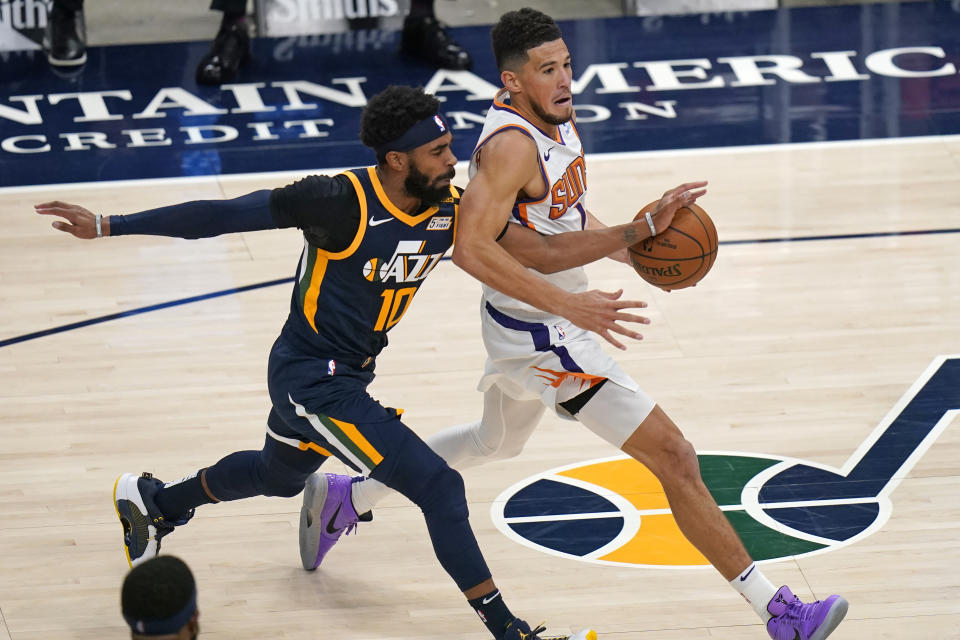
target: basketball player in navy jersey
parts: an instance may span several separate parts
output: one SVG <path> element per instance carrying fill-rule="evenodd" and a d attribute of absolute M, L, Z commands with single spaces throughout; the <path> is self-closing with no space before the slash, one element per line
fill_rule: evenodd
<path fill-rule="evenodd" d="M 669 226 L 677 206 L 697 200 L 707 183 L 688 183 L 666 193 L 656 211 L 634 224 L 606 229 L 585 207 L 587 175 L 578 131 L 573 119 L 571 59 L 558 26 L 549 16 L 529 8 L 504 14 L 492 30 L 492 44 L 504 87 L 492 104 L 470 163 L 470 181 L 464 193 L 453 262 L 484 283 L 481 320 L 488 361 L 479 388 L 485 393 L 482 421 L 448 428 L 428 438 L 428 444 L 458 470 L 487 460 L 518 455 L 547 407 L 563 418 L 576 420 L 650 469 L 661 483 L 682 533 L 751 605 L 775 640 L 821 640 L 830 634 L 846 615 L 848 603 L 837 594 L 811 604 L 801 602 L 786 586 L 775 588 L 757 567 L 701 479 L 695 450 L 668 416 L 600 346 L 593 332 L 622 349 L 612 332 L 640 339 L 640 335 L 618 323 L 645 320 L 622 311 L 644 303 L 616 300 L 618 294 L 590 293 L 582 266 L 591 250 L 595 259 L 606 256 L 625 261 L 624 248 Z M 543 258 L 557 269 L 535 273 L 525 268 L 533 262 L 526 257 L 530 244 L 525 236 L 511 231 L 522 228 L 537 230 L 548 252 L 570 252 L 569 268 Z M 356 508 L 366 511 L 388 492 L 382 484 L 371 480 L 355 482 L 352 489 Z M 593 247 L 578 246 L 579 237 L 588 238 Z"/>
<path fill-rule="evenodd" d="M 313 474 L 330 455 L 399 492 L 421 508 L 438 559 L 497 640 L 548 640 L 510 612 L 496 587 L 470 527 L 462 479 L 400 420 L 399 412 L 374 400 L 366 391 L 374 376 L 375 359 L 387 343 L 387 332 L 400 321 L 421 284 L 453 242 L 461 192 L 451 185 L 456 160 L 450 146 L 452 137 L 435 98 L 410 87 L 391 87 L 371 99 L 362 116 L 361 141 L 376 152 L 377 165 L 332 176 L 311 176 L 281 189 L 258 191 L 232 200 L 191 202 L 127 215 L 96 215 L 76 205 L 56 201 L 37 205 L 37 213 L 60 216 L 52 226 L 82 239 L 139 234 L 195 238 L 231 233 L 290 227 L 302 228 L 305 241 L 291 298 L 290 313 L 269 355 L 268 382 L 271 403 L 264 446 L 260 451 L 238 451 L 174 483 L 166 484 L 148 474 L 122 474 L 114 485 L 114 505 L 123 526 L 125 551 L 131 567 L 157 555 L 162 537 L 188 522 L 198 506 L 262 495 L 293 497 L 307 486 L 308 502 L 324 505 L 314 527 L 302 526 L 305 569 L 314 569 L 338 537 L 366 518 L 351 502 L 351 478 Z M 572 640 L 595 640 L 592 630 L 573 635 Z"/>

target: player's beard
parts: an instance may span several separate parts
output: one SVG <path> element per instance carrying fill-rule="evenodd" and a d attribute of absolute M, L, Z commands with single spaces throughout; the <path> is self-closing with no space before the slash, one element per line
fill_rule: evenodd
<path fill-rule="evenodd" d="M 532 110 L 536 116 L 545 122 L 550 125 L 557 126 L 564 124 L 572 119 L 573 111 L 572 104 L 568 113 L 566 116 L 557 116 L 549 114 L 536 103 L 531 100 L 530 105 Z"/>
<path fill-rule="evenodd" d="M 455 176 L 455 168 L 451 167 L 449 171 L 432 180 L 425 174 L 420 171 L 415 163 L 411 161 L 408 175 L 405 180 L 404 187 L 408 194 L 419 199 L 424 207 L 436 206 L 450 195 L 449 185 L 435 186 L 440 180 L 451 179 Z"/>

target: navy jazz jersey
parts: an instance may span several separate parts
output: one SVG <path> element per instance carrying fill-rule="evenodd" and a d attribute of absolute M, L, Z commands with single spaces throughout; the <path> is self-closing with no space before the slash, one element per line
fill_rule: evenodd
<path fill-rule="evenodd" d="M 426 277 L 436 266 L 454 241 L 461 192 L 451 184 L 449 197 L 439 204 L 412 215 L 399 210 L 387 197 L 373 166 L 344 172 L 354 187 L 359 205 L 360 220 L 355 235 L 346 247 L 336 251 L 320 248 L 307 232 L 291 301 L 291 310 L 283 332 L 299 349 L 311 355 L 347 362 L 362 368 L 386 346 L 388 331 L 400 321 Z"/>

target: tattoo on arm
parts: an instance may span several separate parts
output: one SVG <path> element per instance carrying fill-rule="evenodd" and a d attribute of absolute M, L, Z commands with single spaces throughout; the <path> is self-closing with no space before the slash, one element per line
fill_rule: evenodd
<path fill-rule="evenodd" d="M 633 226 L 629 226 L 623 230 L 623 240 L 627 242 L 628 246 L 636 243 L 639 239 L 637 236 L 637 231 Z"/>

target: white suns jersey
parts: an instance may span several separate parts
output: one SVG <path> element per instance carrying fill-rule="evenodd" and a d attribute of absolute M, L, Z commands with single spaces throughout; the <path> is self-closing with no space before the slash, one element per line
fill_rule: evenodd
<path fill-rule="evenodd" d="M 540 169 L 546 185 L 545 193 L 517 201 L 514 205 L 510 222 L 531 228 L 545 235 L 584 229 L 586 225 L 585 193 L 587 178 L 580 137 L 572 120 L 558 127 L 557 138 L 550 137 L 527 120 L 506 102 L 510 94 L 504 88 L 496 97 L 486 116 L 483 129 L 470 161 L 469 176 L 473 178 L 482 160 L 482 147 L 495 135 L 511 129 L 520 129 L 537 144 Z M 552 274 L 537 274 L 555 285 L 572 292 L 584 291 L 587 287 L 587 277 L 582 266 Z M 483 285 L 484 298 L 497 308 L 527 311 L 536 314 L 543 313 L 533 307 Z"/>

